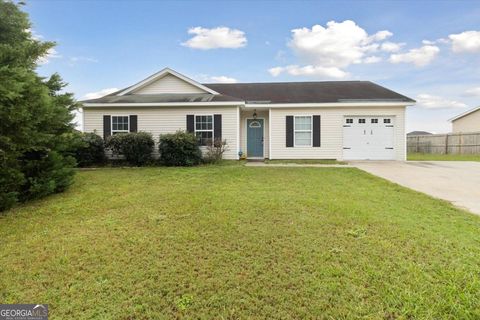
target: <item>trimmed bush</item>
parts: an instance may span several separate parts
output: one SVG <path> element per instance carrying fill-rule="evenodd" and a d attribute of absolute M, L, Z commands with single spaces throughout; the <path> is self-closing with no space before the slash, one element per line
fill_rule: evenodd
<path fill-rule="evenodd" d="M 75 157 L 78 167 L 85 167 L 104 164 L 106 159 L 103 139 L 95 133 L 83 133 L 79 131 L 75 131 L 66 135 L 67 144 L 66 149 L 62 151 L 63 155 Z"/>
<path fill-rule="evenodd" d="M 159 142 L 159 150 L 161 163 L 168 166 L 189 166 L 198 165 L 202 159 L 202 154 L 198 144 L 198 141 L 194 134 L 179 130 L 172 134 L 166 134 L 160 135 Z"/>
<path fill-rule="evenodd" d="M 135 166 L 141 166 L 149 163 L 152 159 L 152 153 L 154 150 L 154 141 L 150 133 L 142 132 L 138 132 L 136 133 L 122 133 L 111 136 L 107 138 L 105 146 L 110 149 L 111 149 L 114 155 L 123 155 L 128 163 Z"/>

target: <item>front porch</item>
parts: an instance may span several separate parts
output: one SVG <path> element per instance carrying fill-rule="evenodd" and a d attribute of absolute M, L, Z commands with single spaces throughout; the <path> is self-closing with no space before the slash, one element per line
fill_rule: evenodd
<path fill-rule="evenodd" d="M 240 138 L 240 152 L 242 152 L 241 158 L 254 159 L 262 159 L 269 158 L 269 133 L 270 129 L 269 108 L 249 108 L 240 108 L 240 126 L 239 130 Z"/>

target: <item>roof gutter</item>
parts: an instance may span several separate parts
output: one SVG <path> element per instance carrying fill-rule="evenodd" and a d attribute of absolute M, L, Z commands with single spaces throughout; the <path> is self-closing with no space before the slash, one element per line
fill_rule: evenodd
<path fill-rule="evenodd" d="M 243 106 L 247 108 L 297 108 L 301 107 L 306 108 L 318 108 L 341 107 L 404 107 L 415 104 L 412 102 L 349 102 L 323 103 L 274 103 L 270 104 L 256 103 L 246 103 L 243 101 L 227 101 L 223 102 L 220 101 L 216 102 L 180 102 L 154 103 L 91 103 L 85 102 L 81 104 L 85 107 L 168 107 L 187 106 L 185 107 L 194 106 Z"/>
<path fill-rule="evenodd" d="M 139 107 L 179 107 L 183 106 L 187 107 L 194 106 L 243 106 L 245 102 L 241 101 L 227 101 L 225 102 L 180 102 L 158 103 L 82 103 L 83 107 Z"/>

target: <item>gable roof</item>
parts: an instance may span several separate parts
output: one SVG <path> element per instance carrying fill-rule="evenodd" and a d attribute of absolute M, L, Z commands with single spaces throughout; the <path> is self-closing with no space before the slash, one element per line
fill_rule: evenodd
<path fill-rule="evenodd" d="M 432 135 L 432 133 L 424 131 L 413 131 L 408 133 L 407 132 L 407 136 L 425 135 Z"/>
<path fill-rule="evenodd" d="M 243 100 L 241 99 L 221 94 L 214 94 L 202 93 L 168 94 L 128 94 L 120 96 L 117 94 L 113 93 L 100 98 L 82 101 L 85 103 L 106 103 L 111 104 L 118 103 L 116 104 L 133 103 L 187 103 L 210 102 L 243 102 Z"/>
<path fill-rule="evenodd" d="M 461 118 L 475 112 L 480 110 L 480 106 L 475 108 L 466 111 L 466 112 L 460 114 L 448 120 L 451 122 L 452 122 Z"/>
<path fill-rule="evenodd" d="M 207 93 L 214 94 L 219 94 L 217 92 L 181 74 L 169 68 L 165 68 L 160 71 L 141 81 L 127 88 L 120 91 L 117 95 L 122 96 L 128 93 L 131 93 L 138 89 L 142 88 L 169 74 L 174 76 L 200 89 Z"/>
<path fill-rule="evenodd" d="M 239 83 L 227 84 L 221 83 L 201 84 L 169 68 L 165 68 L 159 72 L 133 85 L 100 98 L 81 101 L 87 106 L 116 105 L 146 105 L 153 106 L 157 104 L 166 105 L 170 103 L 176 104 L 189 103 L 195 103 L 199 104 L 221 102 L 255 104 L 326 104 L 330 103 L 339 104 L 364 104 L 374 103 L 378 105 L 386 102 L 392 105 L 406 105 L 414 103 L 414 100 L 398 93 L 369 81 L 328 81 L 306 82 L 276 82 L 254 83 Z M 161 93 L 135 93 L 168 75 L 171 75 L 199 89 L 199 93 L 189 90 L 191 92 Z"/>
<path fill-rule="evenodd" d="M 381 86 L 369 81 L 323 81 L 319 82 L 290 82 L 256 83 L 212 84 L 204 84 L 208 87 L 223 94 L 240 98 L 249 103 L 324 103 L 347 102 L 401 102 L 414 103 L 414 100 Z"/>

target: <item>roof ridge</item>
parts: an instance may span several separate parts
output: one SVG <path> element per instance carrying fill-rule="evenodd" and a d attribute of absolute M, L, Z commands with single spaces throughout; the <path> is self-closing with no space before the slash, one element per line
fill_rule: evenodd
<path fill-rule="evenodd" d="M 211 85 L 226 85 L 257 84 L 295 84 L 316 83 L 341 83 L 362 82 L 369 82 L 373 83 L 373 82 L 366 80 L 327 80 L 325 81 L 296 81 L 264 82 L 246 82 L 224 83 L 203 83 L 201 84 L 206 86 Z"/>

